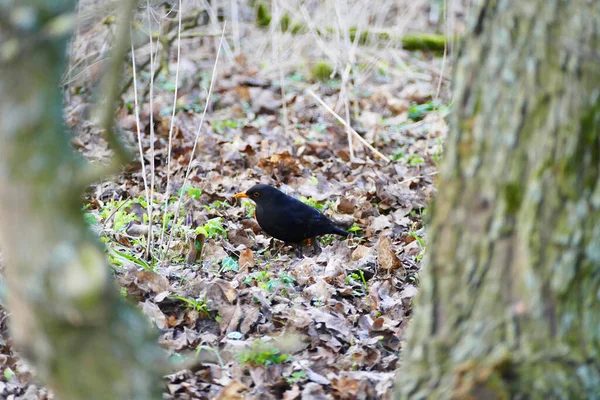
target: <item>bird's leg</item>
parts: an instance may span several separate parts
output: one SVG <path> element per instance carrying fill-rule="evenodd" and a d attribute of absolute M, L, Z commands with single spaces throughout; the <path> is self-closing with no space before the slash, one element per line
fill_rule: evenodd
<path fill-rule="evenodd" d="M 275 257 L 281 252 L 283 248 L 286 244 L 285 242 L 282 242 L 274 252 L 272 256 Z M 273 245 L 274 248 L 275 246 L 275 241 L 272 241 Z"/>
<path fill-rule="evenodd" d="M 320 254 L 322 250 L 319 244 L 319 241 L 314 238 L 310 240 L 310 243 L 315 255 L 319 255 Z"/>

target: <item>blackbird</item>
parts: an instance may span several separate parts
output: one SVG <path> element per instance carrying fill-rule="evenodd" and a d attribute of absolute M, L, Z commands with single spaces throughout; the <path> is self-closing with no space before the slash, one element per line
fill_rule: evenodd
<path fill-rule="evenodd" d="M 298 245 L 300 255 L 302 255 L 302 243 L 307 239 L 311 240 L 317 236 L 328 234 L 334 234 L 346 236 L 350 234 L 335 226 L 331 220 L 315 208 L 311 207 L 271 186 L 263 184 L 257 184 L 244 193 L 235 194 L 234 198 L 248 198 L 256 202 L 256 218 L 262 230 L 271 236 L 287 243 L 294 243 Z"/>

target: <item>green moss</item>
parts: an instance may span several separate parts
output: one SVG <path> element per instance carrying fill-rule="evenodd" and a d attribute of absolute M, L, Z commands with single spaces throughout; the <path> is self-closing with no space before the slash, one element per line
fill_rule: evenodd
<path fill-rule="evenodd" d="M 583 117 L 581 121 L 581 127 L 584 137 L 588 144 L 592 144 L 596 142 L 600 137 L 600 98 L 590 109 L 583 113 Z"/>
<path fill-rule="evenodd" d="M 368 31 L 362 31 L 359 36 L 358 43 L 360 45 L 365 45 L 367 42 L 369 35 Z M 357 32 L 357 28 L 350 28 L 349 33 L 351 42 L 354 43 L 356 39 Z"/>
<path fill-rule="evenodd" d="M 315 80 L 322 81 L 320 82 L 325 82 L 329 80 L 333 72 L 333 67 L 327 62 L 322 60 L 315 63 L 311 70 L 311 77 Z"/>
<path fill-rule="evenodd" d="M 425 50 L 437 52 L 443 52 L 445 47 L 446 39 L 445 35 L 433 34 L 426 34 L 421 33 L 417 34 L 411 34 L 405 35 L 402 39 L 402 44 L 404 49 L 412 51 L 417 50 Z"/>
<path fill-rule="evenodd" d="M 294 36 L 295 35 L 306 33 L 309 31 L 307 27 L 304 25 L 300 23 L 295 23 L 292 28 L 291 32 Z"/>
<path fill-rule="evenodd" d="M 291 24 L 291 18 L 289 14 L 285 13 L 281 18 L 280 23 L 280 28 L 282 32 L 287 32 Z"/>
<path fill-rule="evenodd" d="M 257 8 L 256 21 L 257 25 L 261 27 L 267 27 L 271 24 L 272 16 L 266 4 L 261 1 L 257 4 Z"/>
<path fill-rule="evenodd" d="M 505 185 L 504 188 L 504 197 L 507 207 L 507 211 L 511 214 L 515 214 L 519 209 L 523 199 L 523 189 L 520 183 L 513 182 Z"/>

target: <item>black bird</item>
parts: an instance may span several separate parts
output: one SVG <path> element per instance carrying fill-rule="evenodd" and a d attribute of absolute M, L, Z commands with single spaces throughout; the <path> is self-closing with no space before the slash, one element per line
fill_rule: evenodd
<path fill-rule="evenodd" d="M 294 198 L 287 195 L 274 187 L 263 184 L 257 184 L 245 192 L 233 195 L 237 198 L 248 198 L 256 202 L 256 218 L 262 230 L 271 236 L 287 243 L 294 243 L 298 245 L 300 255 L 302 255 L 302 245 L 305 240 L 311 240 L 317 236 L 328 234 L 334 234 L 346 236 L 350 234 L 335 226 L 332 221 L 318 210 Z"/>

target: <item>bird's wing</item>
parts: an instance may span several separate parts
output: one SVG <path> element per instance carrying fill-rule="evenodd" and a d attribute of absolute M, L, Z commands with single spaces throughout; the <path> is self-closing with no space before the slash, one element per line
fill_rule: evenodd
<path fill-rule="evenodd" d="M 295 199 L 289 203 L 289 212 L 294 225 L 299 225 L 306 235 L 306 236 L 311 237 L 327 233 L 328 229 L 331 225 L 331 220 L 328 218 L 318 210 L 301 202 L 300 200 Z"/>

